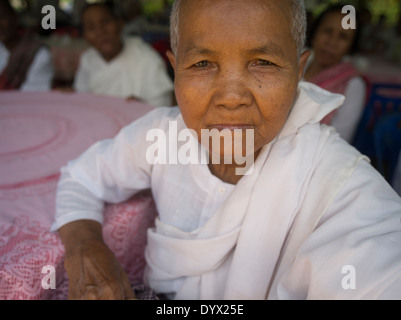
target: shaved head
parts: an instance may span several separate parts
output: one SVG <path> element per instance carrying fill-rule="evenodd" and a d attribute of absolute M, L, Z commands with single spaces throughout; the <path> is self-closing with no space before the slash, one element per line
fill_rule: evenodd
<path fill-rule="evenodd" d="M 307 26 L 306 13 L 305 9 L 304 0 L 282 0 L 287 3 L 290 9 L 292 21 L 292 26 L 291 26 L 293 38 L 296 43 L 298 54 L 300 56 L 304 48 L 306 40 L 306 30 Z M 174 54 L 178 53 L 177 52 L 177 48 L 179 39 L 180 27 L 180 12 L 183 4 L 194 0 L 175 0 L 172 10 L 170 22 L 170 29 L 171 47 Z M 274 4 L 275 0 L 243 0 L 247 2 L 252 1 L 257 1 L 268 6 Z M 203 0 L 195 0 L 198 2 Z"/>

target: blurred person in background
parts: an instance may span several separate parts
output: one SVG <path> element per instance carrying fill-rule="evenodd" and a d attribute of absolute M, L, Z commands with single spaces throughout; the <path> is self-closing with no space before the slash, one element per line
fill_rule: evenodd
<path fill-rule="evenodd" d="M 91 46 L 82 54 L 74 82 L 74 90 L 81 92 L 88 92 L 102 94 L 143 101 L 154 106 L 171 106 L 173 102 L 173 83 L 167 72 L 167 67 L 160 54 L 139 37 L 122 38 L 123 20 L 119 18 L 111 4 L 105 3 L 94 3 L 85 7 L 82 13 L 83 36 Z"/>
<path fill-rule="evenodd" d="M 316 20 L 314 25 L 311 29 L 309 43 L 312 53 L 307 65 L 304 76 L 304 80 L 311 82 L 331 92 L 336 93 L 343 94 L 346 98 L 343 105 L 337 110 L 332 112 L 321 121 L 324 124 L 330 125 L 336 128 L 342 138 L 349 142 L 351 142 L 364 108 L 366 97 L 366 84 L 363 79 L 359 75 L 357 70 L 347 59 L 349 56 L 357 51 L 359 38 L 359 21 L 356 29 L 344 29 L 342 26 L 342 21 L 345 15 L 342 12 L 343 5 L 335 5 L 327 8 Z"/>
<path fill-rule="evenodd" d="M 30 35 L 23 36 L 19 32 L 19 22 L 18 15 L 8 0 L 0 0 L 0 90 L 44 91 L 51 90 L 54 72 L 52 62 L 52 58 L 50 50 L 42 43 Z"/>

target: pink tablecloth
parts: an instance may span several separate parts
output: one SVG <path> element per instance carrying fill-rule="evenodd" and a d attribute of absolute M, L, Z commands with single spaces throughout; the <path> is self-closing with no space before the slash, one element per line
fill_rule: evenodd
<path fill-rule="evenodd" d="M 85 94 L 52 92 L 48 93 L 30 93 L 9 92 L 0 94 L 0 299 L 65 299 L 67 295 L 68 281 L 63 266 L 63 246 L 57 235 L 48 231 L 53 221 L 55 206 L 55 193 L 60 167 L 79 155 L 91 145 L 97 141 L 115 136 L 120 129 L 152 109 L 148 106 L 135 102 L 101 96 Z M 122 204 L 107 206 L 105 214 L 104 237 L 133 282 L 140 280 L 144 264 L 143 249 L 146 240 L 145 231 L 152 224 L 156 211 L 150 194 L 146 192 Z M 56 271 L 56 289 L 43 289 L 41 280 L 47 275 L 42 273 L 42 267 L 52 265 Z"/>

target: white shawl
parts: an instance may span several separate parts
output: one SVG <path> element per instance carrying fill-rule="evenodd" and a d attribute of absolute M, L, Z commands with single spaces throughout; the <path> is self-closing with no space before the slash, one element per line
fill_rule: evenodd
<path fill-rule="evenodd" d="M 176 293 L 175 299 L 265 299 L 274 279 L 275 269 L 280 258 L 289 231 L 306 195 L 310 181 L 327 147 L 337 136 L 330 127 L 320 126 L 319 121 L 330 112 L 342 104 L 344 97 L 340 95 L 334 95 L 309 83 L 300 83 L 298 98 L 283 129 L 275 140 L 264 148 L 255 163 L 254 172 L 240 180 L 225 203 L 203 227 L 190 233 L 184 232 L 157 220 L 155 228 L 148 231 L 148 245 L 146 249 L 147 268 L 145 281 L 157 292 Z M 358 155 L 353 154 L 351 158 L 354 163 Z"/>

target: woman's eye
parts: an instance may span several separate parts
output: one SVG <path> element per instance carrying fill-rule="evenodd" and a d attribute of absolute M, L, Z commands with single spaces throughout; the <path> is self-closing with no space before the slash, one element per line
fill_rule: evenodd
<path fill-rule="evenodd" d="M 257 60 L 255 64 L 259 66 L 269 66 L 273 65 L 273 63 L 269 61 L 261 59 L 260 59 L 258 60 Z"/>
<path fill-rule="evenodd" d="M 201 61 L 195 64 L 194 66 L 198 68 L 204 68 L 209 66 L 209 65 L 208 61 L 204 60 L 205 61 Z"/>

